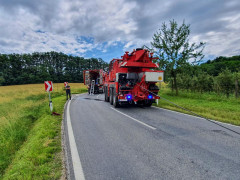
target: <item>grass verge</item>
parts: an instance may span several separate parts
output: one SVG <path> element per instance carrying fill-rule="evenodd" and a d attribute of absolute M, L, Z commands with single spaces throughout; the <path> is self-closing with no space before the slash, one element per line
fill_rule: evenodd
<path fill-rule="evenodd" d="M 202 93 L 196 93 L 184 91 L 180 91 L 178 96 L 177 96 L 173 93 L 172 93 L 170 89 L 166 87 L 162 87 L 159 93 L 160 96 L 169 100 L 173 102 L 178 105 L 188 109 L 202 116 L 215 120 L 222 122 L 229 123 L 235 125 L 240 125 L 240 99 L 236 99 L 233 97 L 229 98 L 229 99 L 222 95 L 220 95 L 213 93 L 212 94 L 206 93 L 200 94 Z M 167 102 L 162 99 L 162 100 L 159 101 L 159 105 L 157 106 L 164 108 L 193 115 L 192 114 L 175 106 L 174 105 Z"/>
<path fill-rule="evenodd" d="M 19 86 L 10 86 L 0 87 L 0 101 L 0 110 L 0 179 L 59 179 L 61 175 L 62 166 L 61 155 L 61 126 L 62 116 L 52 116 L 48 106 L 48 94 L 44 92 L 44 85 L 21 85 Z M 64 105 L 66 101 L 65 91 L 60 87 L 51 94 L 54 107 L 54 111 L 62 114 Z M 86 88 L 81 84 L 72 84 L 72 93 L 81 93 L 86 92 Z"/>
<path fill-rule="evenodd" d="M 4 174 L 3 179 L 59 179 L 61 175 L 62 162 L 61 161 L 61 124 L 62 116 L 54 116 L 50 115 L 48 106 L 44 106 L 44 107 L 40 109 L 39 113 L 43 115 L 34 123 L 34 125 L 29 133 L 27 140 L 25 141 L 20 150 L 16 153 L 14 158 L 12 162 Z M 64 105 L 66 101 L 64 95 L 52 99 L 54 106 L 54 111 L 62 113 Z"/>
<path fill-rule="evenodd" d="M 30 100 L 26 100 L 20 101 L 21 100 L 16 100 L 14 104 L 10 103 L 1 104 L 2 108 L 2 113 L 7 115 L 1 117 L 8 117 L 4 120 L 8 122 L 2 122 L 3 126 L 1 126 L 0 131 L 0 179 L 3 175 L 5 170 L 9 165 L 14 157 L 15 153 L 21 146 L 25 140 L 26 140 L 30 130 L 33 126 L 34 122 L 37 120 L 40 115 L 40 109 L 43 108 L 43 103 L 44 105 L 45 100 L 44 96 L 38 95 L 38 99 L 37 101 L 33 100 L 29 101 Z M 13 108 L 10 108 L 12 104 Z"/>

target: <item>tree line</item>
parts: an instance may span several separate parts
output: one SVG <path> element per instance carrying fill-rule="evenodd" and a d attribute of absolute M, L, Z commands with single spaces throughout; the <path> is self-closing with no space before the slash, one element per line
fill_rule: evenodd
<path fill-rule="evenodd" d="M 0 85 L 11 85 L 24 84 L 43 83 L 43 81 L 52 81 L 56 83 L 65 82 L 83 82 L 83 71 L 89 69 L 100 69 L 108 67 L 108 63 L 107 63 L 100 58 L 86 58 L 69 55 L 59 52 L 36 52 L 31 54 L 0 54 Z"/>

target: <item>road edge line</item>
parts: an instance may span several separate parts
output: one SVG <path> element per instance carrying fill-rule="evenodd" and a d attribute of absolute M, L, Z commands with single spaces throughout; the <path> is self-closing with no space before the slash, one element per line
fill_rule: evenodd
<path fill-rule="evenodd" d="M 71 100 L 70 100 L 67 105 L 67 123 L 68 133 L 70 149 L 72 160 L 74 175 L 76 180 L 85 180 L 85 179 L 81 163 L 79 155 L 77 149 L 75 138 L 73 132 L 70 116 L 70 106 Z"/>
<path fill-rule="evenodd" d="M 110 107 L 110 108 L 123 115 L 141 124 L 153 130 L 154 130 L 158 129 L 154 127 L 145 123 L 130 116 L 120 111 L 119 111 L 112 107 Z"/>
<path fill-rule="evenodd" d="M 62 146 L 63 156 L 62 163 L 63 161 L 63 166 L 62 175 L 60 179 L 70 179 L 70 172 L 68 156 L 67 144 L 66 129 L 65 121 L 66 115 L 66 108 L 68 103 L 66 102 L 64 106 L 63 116 L 62 119 L 61 131 L 61 135 L 62 143 L 61 141 Z"/>

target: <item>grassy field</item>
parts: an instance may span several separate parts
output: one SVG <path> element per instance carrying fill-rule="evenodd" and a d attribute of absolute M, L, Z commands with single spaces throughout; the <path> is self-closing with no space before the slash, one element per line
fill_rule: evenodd
<path fill-rule="evenodd" d="M 169 100 L 173 102 L 198 114 L 211 119 L 236 125 L 240 126 L 240 99 L 235 99 L 233 95 L 228 99 L 225 95 L 219 95 L 214 93 L 208 94 L 210 93 L 205 93 L 201 94 L 201 93 L 182 91 L 179 92 L 179 96 L 175 96 L 175 93 L 172 93 L 170 89 L 164 84 L 163 84 L 159 93 L 160 96 Z M 162 99 L 162 100 L 159 101 L 159 105 L 157 106 L 164 108 L 173 110 L 189 114 L 191 114 L 167 102 Z"/>
<path fill-rule="evenodd" d="M 62 169 L 61 156 L 61 124 L 62 116 L 52 116 L 48 106 L 48 94 L 44 90 L 44 84 L 36 84 L 32 85 L 4 86 L 0 86 L 0 167 L 0 179 L 60 179 Z M 63 112 L 63 107 L 66 101 L 65 92 L 63 88 L 63 83 L 59 84 L 54 84 L 54 90 L 52 94 L 52 99 L 55 112 L 62 114 Z M 75 84 L 70 84 L 73 93 L 79 93 L 86 92 L 86 87 L 82 84 L 77 83 Z"/>

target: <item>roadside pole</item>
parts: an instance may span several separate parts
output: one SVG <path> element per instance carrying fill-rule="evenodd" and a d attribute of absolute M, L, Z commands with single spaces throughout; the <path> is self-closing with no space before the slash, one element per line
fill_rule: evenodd
<path fill-rule="evenodd" d="M 49 104 L 50 110 L 52 113 L 53 109 L 53 105 L 51 100 L 50 91 L 48 91 L 49 93 Z"/>
<path fill-rule="evenodd" d="M 45 86 L 45 92 L 46 90 L 49 94 L 49 104 L 50 110 L 52 113 L 53 109 L 53 104 L 51 99 L 51 95 L 50 92 L 53 91 L 53 85 L 52 81 L 46 81 L 44 82 Z"/>

